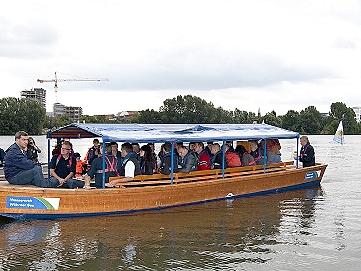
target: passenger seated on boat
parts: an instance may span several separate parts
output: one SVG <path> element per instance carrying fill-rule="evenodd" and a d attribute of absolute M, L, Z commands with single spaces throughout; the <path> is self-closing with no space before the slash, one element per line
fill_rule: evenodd
<path fill-rule="evenodd" d="M 211 148 L 211 152 L 213 156 L 211 161 L 212 165 L 211 168 L 214 169 L 222 169 L 223 161 L 223 156 L 220 145 L 218 143 L 214 143 Z M 224 169 L 225 168 L 227 168 L 227 163 L 225 159 Z"/>
<path fill-rule="evenodd" d="M 244 166 L 250 166 L 255 165 L 255 161 L 253 157 L 247 152 L 246 148 L 242 145 L 238 145 L 235 150 L 236 154 L 237 152 L 241 159 L 241 165 Z"/>
<path fill-rule="evenodd" d="M 157 167 L 159 173 L 161 168 L 161 167 L 164 162 L 164 145 L 166 144 L 162 144 L 160 148 L 160 151 L 158 152 Z"/>
<path fill-rule="evenodd" d="M 197 170 L 207 170 L 211 169 L 211 158 L 207 151 L 204 148 L 204 144 L 201 142 L 196 142 L 195 145 L 195 152 L 198 156 L 198 161 Z"/>
<path fill-rule="evenodd" d="M 5 178 L 10 184 L 19 185 L 32 185 L 40 187 L 57 187 L 59 184 L 59 182 L 45 179 L 42 170 L 41 166 L 35 164 L 27 157 L 26 153 L 26 149 L 28 142 L 28 135 L 25 131 L 20 131 L 15 134 L 15 143 L 10 146 L 6 152 L 4 159 L 4 170 Z"/>
<path fill-rule="evenodd" d="M 155 165 L 155 172 L 158 172 L 158 165 L 159 165 L 158 163 L 157 156 L 155 152 L 155 147 L 154 143 L 150 143 L 152 142 L 146 144 L 151 148 L 153 158 L 156 164 Z"/>
<path fill-rule="evenodd" d="M 110 142 L 111 153 L 115 158 L 116 156 L 117 162 L 116 168 L 118 172 L 119 171 L 121 166 L 122 160 L 121 153 L 118 149 L 118 143 L 116 142 Z"/>
<path fill-rule="evenodd" d="M 59 155 L 61 151 L 61 146 L 63 141 L 59 138 L 57 138 L 57 142 L 54 147 L 52 151 L 52 155 Z"/>
<path fill-rule="evenodd" d="M 232 152 L 234 152 L 233 141 L 226 141 L 226 146 L 228 146 L 228 149 Z"/>
<path fill-rule="evenodd" d="M 40 148 L 36 145 L 35 140 L 31 137 L 29 137 L 28 141 L 27 150 L 27 154 L 28 158 L 34 162 L 35 163 L 39 163 L 38 157 L 38 153 L 42 153 L 41 152 Z"/>
<path fill-rule="evenodd" d="M 123 143 L 121 147 L 121 152 L 123 159 L 122 165 L 121 167 L 121 171 L 119 172 L 120 176 L 128 177 L 132 178 L 137 175 L 141 175 L 140 165 L 139 160 L 137 153 L 134 152 L 133 149 L 132 145 L 129 143 Z"/>
<path fill-rule="evenodd" d="M 211 147 L 213 143 L 212 141 L 208 141 L 207 144 L 208 145 L 204 148 L 207 152 L 212 159 Z"/>
<path fill-rule="evenodd" d="M 87 169 L 87 165 L 81 159 L 80 153 L 76 152 L 75 154 L 74 152 L 74 156 L 76 160 L 76 177 L 80 177 L 84 175 L 86 173 Z"/>
<path fill-rule="evenodd" d="M 102 148 L 100 148 L 99 151 L 99 156 L 94 159 L 91 166 L 89 171 L 84 175 L 85 187 L 85 188 L 89 188 L 91 180 L 92 179 L 94 178 L 96 188 L 102 188 L 103 180 L 103 165 L 102 152 Z M 109 177 L 119 176 L 116 166 L 117 166 L 117 158 L 111 154 L 106 154 L 105 159 L 105 183 L 108 183 L 109 179 Z"/>
<path fill-rule="evenodd" d="M 132 150 L 136 155 L 136 157 L 140 163 L 140 147 L 139 143 L 133 143 L 131 144 L 132 146 Z"/>
<path fill-rule="evenodd" d="M 234 167 L 240 167 L 241 165 L 241 161 L 240 157 L 236 152 L 232 151 L 231 147 L 227 144 L 225 144 L 225 157 L 227 165 L 227 167 L 231 168 Z"/>
<path fill-rule="evenodd" d="M 181 146 L 179 149 L 180 160 L 179 162 L 180 170 L 178 171 L 188 173 L 197 169 L 197 163 L 198 165 L 197 157 L 194 152 L 193 152 L 189 150 L 184 146 Z"/>
<path fill-rule="evenodd" d="M 160 173 L 167 175 L 169 175 L 171 172 L 171 154 L 172 144 L 168 142 L 167 142 L 162 145 L 163 153 L 161 156 L 159 156 L 161 160 L 160 169 Z M 173 172 L 177 172 L 178 170 L 178 156 L 175 150 L 174 149 L 173 160 Z"/>
<path fill-rule="evenodd" d="M 250 149 L 251 149 L 250 155 L 254 158 L 255 163 L 258 165 L 262 165 L 263 163 L 263 157 L 261 153 L 261 149 L 260 149 L 258 144 L 257 141 L 252 141 L 254 140 L 250 141 L 249 140 L 250 145 Z"/>
<path fill-rule="evenodd" d="M 61 148 L 61 154 L 53 156 L 49 165 L 50 169 L 50 174 L 51 178 L 50 179 L 55 182 L 57 181 L 59 183 L 58 187 L 69 188 L 81 188 L 84 186 L 84 182 L 73 178 L 76 173 L 76 160 L 74 156 L 70 154 L 72 147 L 71 143 L 68 141 L 64 141 Z"/>
<path fill-rule="evenodd" d="M 87 154 L 85 156 L 84 160 L 89 166 L 91 165 L 93 160 L 97 157 L 98 157 L 99 153 L 100 146 L 99 141 L 98 139 L 94 139 L 93 141 L 93 145 L 90 149 L 89 147 Z"/>
<path fill-rule="evenodd" d="M 110 187 L 114 187 L 117 184 L 121 182 L 128 181 L 132 180 L 135 176 L 140 175 L 141 175 L 141 169 L 139 161 L 137 157 L 137 155 L 133 150 L 132 144 L 131 144 L 127 142 L 122 144 L 121 148 L 121 152 L 123 159 L 121 170 L 119 173 L 123 178 L 118 179 L 110 181 L 109 184 Z"/>
<path fill-rule="evenodd" d="M 300 141 L 301 146 L 300 155 L 299 161 L 303 163 L 303 167 L 315 166 L 315 154 L 314 149 L 311 145 L 307 136 L 301 136 Z"/>
<path fill-rule="evenodd" d="M 143 145 L 141 148 L 140 153 L 141 163 L 140 161 L 141 170 L 141 174 L 146 175 L 151 175 L 154 173 L 156 166 L 156 161 L 154 158 L 152 150 L 150 146 L 148 145 Z"/>
<path fill-rule="evenodd" d="M 189 145 L 188 150 L 193 151 L 191 152 L 195 152 L 195 143 L 194 142 L 190 142 Z"/>
<path fill-rule="evenodd" d="M 4 162 L 5 152 L 1 147 L 0 149 L 0 166 L 3 166 Z"/>
<path fill-rule="evenodd" d="M 272 139 L 267 141 L 267 163 L 269 164 L 274 163 L 278 163 L 282 162 L 281 159 L 281 154 L 280 149 L 281 147 L 279 141 L 275 139 Z"/>

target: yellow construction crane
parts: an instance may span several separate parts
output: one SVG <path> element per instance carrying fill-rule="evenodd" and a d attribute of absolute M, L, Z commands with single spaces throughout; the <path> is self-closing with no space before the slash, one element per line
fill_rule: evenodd
<path fill-rule="evenodd" d="M 41 79 L 37 79 L 37 82 L 41 83 L 54 82 L 54 85 L 55 97 L 57 101 L 58 83 L 59 82 L 76 81 L 108 81 L 108 79 L 107 78 L 99 79 L 83 78 L 85 79 L 58 79 L 57 76 L 57 72 L 55 72 L 55 76 L 54 79 L 49 79 L 45 80 Z"/>

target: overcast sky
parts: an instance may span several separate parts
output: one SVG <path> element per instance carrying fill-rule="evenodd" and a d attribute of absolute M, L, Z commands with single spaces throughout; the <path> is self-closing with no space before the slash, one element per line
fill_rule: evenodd
<path fill-rule="evenodd" d="M 260 106 L 262 115 L 274 109 L 278 114 L 284 114 L 290 109 L 300 110 L 309 105 L 314 105 L 322 112 L 328 112 L 331 102 L 341 101 L 350 106 L 361 106 L 361 0 L 270 0 L 168 1 L 147 0 L 117 1 L 106 0 L 92 1 L 49 1 L 13 0 L 2 1 L 0 12 L 0 97 L 14 96 L 19 97 L 21 90 L 40 87 L 47 89 L 47 111 L 51 111 L 55 99 L 53 83 L 37 83 L 36 79 L 52 79 L 56 70 L 60 79 L 108 78 L 110 81 L 94 82 L 60 82 L 57 100 L 65 105 L 82 106 L 85 114 L 105 114 L 128 110 L 159 109 L 164 99 L 191 93 L 226 109 L 238 109 L 256 112 Z"/>

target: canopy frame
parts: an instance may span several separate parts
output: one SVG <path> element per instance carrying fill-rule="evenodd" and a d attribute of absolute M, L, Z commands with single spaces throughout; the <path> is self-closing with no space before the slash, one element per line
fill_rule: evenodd
<path fill-rule="evenodd" d="M 170 183 L 173 184 L 174 180 L 174 147 L 177 142 L 193 142 L 222 141 L 222 176 L 224 179 L 225 167 L 225 145 L 226 141 L 246 140 L 264 140 L 265 144 L 264 151 L 264 161 L 263 165 L 265 170 L 267 153 L 266 152 L 266 143 L 268 139 L 297 139 L 297 154 L 298 152 L 298 145 L 300 134 L 296 132 L 291 131 L 265 124 L 86 124 L 74 123 L 47 133 L 48 143 L 48 163 L 50 163 L 50 139 L 54 138 L 61 139 L 102 138 L 103 145 L 102 146 L 103 153 L 102 164 L 103 169 L 102 180 L 103 188 L 105 188 L 105 143 L 115 142 L 146 143 L 159 143 L 170 142 L 172 146 L 171 155 L 171 164 Z M 50 171 L 48 175 L 50 178 Z"/>

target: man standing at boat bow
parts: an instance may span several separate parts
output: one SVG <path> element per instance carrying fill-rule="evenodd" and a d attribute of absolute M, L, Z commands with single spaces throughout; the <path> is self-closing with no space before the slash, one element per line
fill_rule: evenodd
<path fill-rule="evenodd" d="M 9 147 L 6 153 L 5 158 L 5 162 L 4 171 L 6 180 L 11 184 L 18 185 L 32 185 L 40 187 L 56 187 L 59 182 L 49 181 L 44 178 L 41 166 L 34 164 L 32 160 L 28 159 L 26 150 L 27 150 L 28 141 L 29 137 L 27 133 L 23 131 L 20 131 L 15 134 L 15 143 Z"/>
<path fill-rule="evenodd" d="M 315 166 L 315 154 L 314 149 L 311 145 L 307 136 L 301 136 L 300 138 L 300 142 L 301 146 L 300 155 L 299 161 L 303 163 L 303 167 Z"/>

